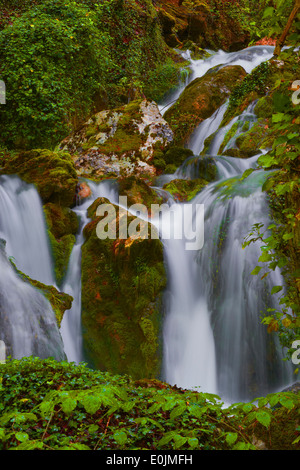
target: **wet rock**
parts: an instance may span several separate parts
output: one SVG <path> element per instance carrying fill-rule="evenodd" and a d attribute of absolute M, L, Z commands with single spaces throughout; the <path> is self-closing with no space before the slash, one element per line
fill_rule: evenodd
<path fill-rule="evenodd" d="M 173 196 L 175 200 L 182 202 L 185 201 L 189 201 L 193 199 L 208 183 L 206 180 L 202 179 L 189 180 L 179 179 L 175 179 L 170 182 L 164 185 L 163 189 L 169 192 Z"/>
<path fill-rule="evenodd" d="M 156 169 L 152 163 L 156 148 L 166 149 L 173 139 L 173 133 L 167 122 L 163 119 L 155 102 L 144 100 L 136 100 L 127 105 L 111 111 L 103 111 L 95 115 L 76 132 L 67 138 L 60 144 L 60 148 L 71 153 L 74 159 L 77 174 L 93 177 L 108 175 L 119 176 L 133 174 L 143 176 L 152 176 L 156 174 Z"/>
<path fill-rule="evenodd" d="M 18 153 L 5 159 L 2 164 L 1 174 L 17 174 L 23 180 L 28 183 L 35 185 L 44 203 L 51 202 L 62 206 L 71 207 L 75 200 L 75 194 L 77 183 L 77 176 L 73 162 L 69 154 L 65 152 L 57 152 L 44 149 L 38 149 Z"/>
<path fill-rule="evenodd" d="M 92 221 L 83 229 L 86 240 L 82 248 L 82 322 L 85 354 L 95 367 L 115 373 L 128 373 L 135 379 L 156 377 L 159 372 L 161 359 L 160 347 L 161 308 L 162 296 L 166 283 L 166 277 L 163 259 L 163 249 L 160 239 L 151 238 L 150 226 L 146 223 L 146 231 L 148 238 L 139 237 L 138 233 L 129 237 L 120 238 L 120 230 L 128 230 L 131 225 L 139 221 L 125 210 L 119 211 L 118 206 L 110 205 L 112 212 L 107 214 L 105 222 L 107 232 L 115 229 L 115 237 L 99 239 L 99 222 L 104 219 L 96 213 L 98 207 L 110 201 L 100 197 L 89 207 L 88 214 Z"/>
<path fill-rule="evenodd" d="M 237 83 L 246 76 L 245 70 L 240 66 L 224 66 L 226 67 L 212 69 L 203 76 L 192 81 L 185 89 L 175 104 L 165 112 L 164 117 L 174 132 L 174 144 L 182 146 L 186 143 L 193 132 L 202 121 L 212 115 L 226 100 Z"/>
<path fill-rule="evenodd" d="M 194 42 L 202 48 L 219 49 L 234 51 L 238 50 L 248 45 L 249 41 L 249 33 L 243 29 L 239 21 L 230 14 L 230 9 L 226 12 L 226 6 L 219 11 L 219 16 L 215 15 L 205 3 L 195 4 L 195 2 L 183 2 L 171 0 L 157 1 L 157 7 L 159 19 L 162 26 L 162 33 L 167 44 L 171 47 L 181 47 L 185 41 L 190 40 Z M 226 35 L 223 34 L 226 29 Z"/>

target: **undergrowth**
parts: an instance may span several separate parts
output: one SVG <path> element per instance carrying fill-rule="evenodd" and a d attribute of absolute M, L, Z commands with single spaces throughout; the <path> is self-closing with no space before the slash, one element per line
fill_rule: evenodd
<path fill-rule="evenodd" d="M 0 365 L 0 450 L 31 450 L 35 449 L 52 450 L 152 450 L 157 449 L 220 450 L 242 450 L 255 449 L 258 441 L 263 440 L 269 449 L 278 447 L 278 429 L 285 430 L 280 432 L 281 440 L 286 433 L 286 440 L 279 441 L 285 449 L 295 449 L 299 446 L 300 434 L 297 425 L 300 397 L 296 393 L 286 392 L 272 394 L 249 403 L 237 403 L 226 408 L 218 396 L 206 393 L 183 390 L 156 380 L 144 380 L 134 381 L 128 376 L 113 376 L 107 372 L 93 371 L 84 364 L 57 362 L 50 358 L 44 360 L 31 357 L 20 360 L 12 360 Z"/>

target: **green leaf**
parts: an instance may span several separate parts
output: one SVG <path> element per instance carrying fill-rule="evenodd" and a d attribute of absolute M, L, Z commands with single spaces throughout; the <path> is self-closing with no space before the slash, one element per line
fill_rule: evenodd
<path fill-rule="evenodd" d="M 294 237 L 293 233 L 287 233 L 283 235 L 283 240 L 287 241 L 294 238 Z"/>
<path fill-rule="evenodd" d="M 188 438 L 188 441 L 187 441 L 189 445 L 192 449 L 194 449 L 198 446 L 199 442 L 197 438 Z"/>
<path fill-rule="evenodd" d="M 27 433 L 21 432 L 17 432 L 15 435 L 16 439 L 21 442 L 24 442 L 28 440 L 29 439 L 29 435 Z"/>
<path fill-rule="evenodd" d="M 52 401 L 43 401 L 40 406 L 40 410 L 43 417 L 45 417 L 51 415 L 52 412 L 53 414 L 55 403 Z"/>
<path fill-rule="evenodd" d="M 43 449 L 44 445 L 45 444 L 41 441 L 35 440 L 28 440 L 24 442 L 23 442 L 15 448 L 17 449 L 15 450 L 28 450 Z"/>
<path fill-rule="evenodd" d="M 259 257 L 258 261 L 261 262 L 267 262 L 272 260 L 272 255 L 268 254 L 270 253 L 265 252 Z"/>
<path fill-rule="evenodd" d="M 267 18 L 271 16 L 275 13 L 275 9 L 272 7 L 268 7 L 264 10 L 263 17 L 263 18 Z"/>
<path fill-rule="evenodd" d="M 175 445 L 176 448 L 179 448 L 187 442 L 187 437 L 182 436 L 178 434 L 175 434 L 173 438 Z"/>
<path fill-rule="evenodd" d="M 68 414 L 72 413 L 72 411 L 76 408 L 77 404 L 77 400 L 69 397 L 68 398 L 63 401 L 62 400 L 61 406 L 64 413 Z"/>
<path fill-rule="evenodd" d="M 252 275 L 256 275 L 261 271 L 262 267 L 257 266 L 251 273 Z"/>
<path fill-rule="evenodd" d="M 281 286 L 274 286 L 271 291 L 271 294 L 274 294 L 279 292 L 284 288 Z"/>
<path fill-rule="evenodd" d="M 95 424 L 93 424 L 89 426 L 88 431 L 91 434 L 93 434 L 97 432 L 99 428 L 99 426 Z"/>
<path fill-rule="evenodd" d="M 257 160 L 259 164 L 266 168 L 270 168 L 268 167 L 275 165 L 276 162 L 274 157 L 272 157 L 269 155 L 263 155 Z M 267 186 L 267 183 L 266 184 Z"/>
<path fill-rule="evenodd" d="M 179 416 L 183 414 L 187 407 L 186 408 L 186 404 L 182 403 L 184 404 L 181 404 L 172 410 L 170 414 L 170 419 L 172 420 Z"/>
<path fill-rule="evenodd" d="M 118 444 L 122 446 L 127 442 L 127 435 L 125 431 L 116 431 L 113 435 L 113 437 Z"/>
<path fill-rule="evenodd" d="M 202 418 L 204 413 L 206 413 L 208 407 L 207 406 L 203 406 L 194 405 L 190 406 L 189 406 L 188 410 L 191 415 L 195 417 L 200 419 Z"/>
<path fill-rule="evenodd" d="M 238 438 L 238 434 L 237 433 L 233 433 L 229 432 L 227 433 L 226 434 L 226 442 L 231 446 L 236 442 Z"/>
<path fill-rule="evenodd" d="M 173 439 L 176 434 L 174 431 L 169 431 L 171 432 L 167 432 L 158 442 L 158 446 L 162 446 L 167 444 Z"/>
<path fill-rule="evenodd" d="M 272 122 L 274 123 L 278 123 L 283 121 L 287 118 L 286 117 L 285 113 L 280 112 L 282 113 L 277 113 L 272 115 Z"/>
<path fill-rule="evenodd" d="M 81 404 L 84 406 L 84 407 L 87 413 L 91 414 L 95 414 L 100 408 L 102 403 L 101 397 L 92 395 L 87 395 L 80 399 Z"/>
<path fill-rule="evenodd" d="M 271 417 L 269 413 L 265 411 L 259 411 L 257 412 L 256 412 L 255 416 L 258 422 L 260 423 L 267 428 L 269 427 L 271 421 Z"/>
<path fill-rule="evenodd" d="M 292 409 L 294 408 L 294 404 L 290 397 L 288 397 L 282 396 L 284 397 L 280 397 L 279 400 L 280 404 L 286 408 L 291 410 Z"/>
<path fill-rule="evenodd" d="M 253 405 L 249 403 L 248 403 L 244 405 L 242 409 L 245 413 L 249 413 L 253 408 Z"/>

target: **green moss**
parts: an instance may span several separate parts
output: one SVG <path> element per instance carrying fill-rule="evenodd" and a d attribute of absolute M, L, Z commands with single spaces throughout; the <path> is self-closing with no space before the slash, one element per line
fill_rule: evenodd
<path fill-rule="evenodd" d="M 203 120 L 209 117 L 224 103 L 230 92 L 236 85 L 246 74 L 243 68 L 239 66 L 226 66 L 220 69 L 217 67 L 203 76 L 192 81 L 185 89 L 176 103 L 166 111 L 164 117 L 171 127 L 175 135 L 174 144 L 183 146 L 196 128 Z"/>
<path fill-rule="evenodd" d="M 237 138 L 236 143 L 241 153 L 248 157 L 256 154 L 260 148 L 272 147 L 275 136 L 269 128 L 267 120 L 263 119 L 259 119 L 251 128 L 248 132 L 242 134 Z"/>
<path fill-rule="evenodd" d="M 78 220 L 76 215 L 72 210 L 67 207 L 62 207 L 56 204 L 50 203 L 46 203 L 43 207 L 47 225 L 50 244 L 54 265 L 56 280 L 58 285 L 61 285 L 62 281 L 63 281 L 67 271 L 70 255 L 76 240 L 75 235 L 77 234 L 79 226 Z"/>
<path fill-rule="evenodd" d="M 97 145 L 100 152 L 102 151 L 106 154 L 113 153 L 120 156 L 127 152 L 133 151 L 134 149 L 138 150 L 142 144 L 143 141 L 141 135 L 134 133 L 129 134 L 126 130 L 118 127 L 116 132 L 113 137 L 109 138 L 104 144 Z"/>
<path fill-rule="evenodd" d="M 71 206 L 74 202 L 77 183 L 77 174 L 71 156 L 65 152 L 58 152 L 42 149 L 38 149 L 24 152 L 8 154 L 3 159 L 3 163 L 0 174 L 16 174 L 26 182 L 35 185 L 44 203 L 50 202 L 67 207 Z"/>
<path fill-rule="evenodd" d="M 68 234 L 76 234 L 78 230 L 79 225 L 77 217 L 75 213 L 71 209 L 67 207 L 63 207 L 56 204 L 50 203 L 46 203 L 43 207 L 46 219 L 47 225 L 49 229 L 56 239 L 58 239 Z"/>
<path fill-rule="evenodd" d="M 223 149 L 224 149 L 232 137 L 234 137 L 239 126 L 239 123 L 237 122 L 232 125 L 232 126 L 228 131 L 225 136 L 221 146 L 220 145 L 219 154 L 222 154 Z"/>
<path fill-rule="evenodd" d="M 147 208 L 151 208 L 151 204 L 162 204 L 162 199 L 146 182 L 139 178 L 132 175 L 132 176 L 120 178 L 118 179 L 119 191 L 119 196 L 127 196 L 127 202 L 129 206 L 133 204 L 144 204 Z"/>
<path fill-rule="evenodd" d="M 100 240 L 97 236 L 96 230 L 99 219 L 96 215 L 97 206 L 106 200 L 99 198 L 89 209 L 88 214 L 94 219 L 83 229 L 86 240 L 82 248 L 82 320 L 84 336 L 84 343 L 87 356 L 95 367 L 117 373 L 128 373 L 136 378 L 145 377 L 155 377 L 158 373 L 160 361 L 158 342 L 160 323 L 159 317 L 163 291 L 166 281 L 163 259 L 163 252 L 161 242 L 157 239 L 112 239 Z M 118 216 L 116 220 L 117 230 L 121 222 Z M 129 216 L 127 224 L 133 221 L 135 217 Z M 112 215 L 111 224 L 116 219 Z M 117 215 L 118 207 L 114 207 Z"/>
<path fill-rule="evenodd" d="M 177 167 L 178 167 L 189 157 L 193 155 L 193 151 L 189 150 L 191 149 L 181 147 L 171 146 L 164 155 L 164 159 L 167 165 L 171 164 L 176 166 Z"/>
<path fill-rule="evenodd" d="M 50 303 L 54 312 L 57 321 L 58 327 L 60 327 L 64 312 L 70 309 L 72 305 L 73 298 L 69 295 L 65 293 L 59 291 L 53 286 L 49 286 L 42 283 L 38 281 L 31 279 L 30 277 L 18 270 L 14 263 L 10 260 L 13 267 L 21 278 L 23 280 L 42 292 L 43 294 Z"/>
<path fill-rule="evenodd" d="M 163 188 L 171 194 L 176 199 L 180 201 L 189 201 L 193 199 L 197 195 L 198 191 L 199 193 L 209 182 L 203 179 L 187 180 L 179 179 L 175 179 L 163 186 Z"/>
<path fill-rule="evenodd" d="M 176 165 L 172 164 L 169 164 L 165 166 L 164 173 L 167 174 L 173 174 L 175 173 L 177 169 Z"/>
<path fill-rule="evenodd" d="M 273 112 L 273 102 L 271 97 L 267 95 L 259 99 L 255 107 L 255 114 L 256 114 L 258 118 L 269 118 L 272 116 Z"/>
<path fill-rule="evenodd" d="M 49 237 L 51 250 L 54 263 L 54 268 L 56 281 L 59 286 L 61 285 L 64 279 L 67 272 L 70 256 L 76 240 L 75 236 L 71 234 L 65 235 L 60 238 L 61 239 L 56 239 L 50 231 L 47 232 Z"/>

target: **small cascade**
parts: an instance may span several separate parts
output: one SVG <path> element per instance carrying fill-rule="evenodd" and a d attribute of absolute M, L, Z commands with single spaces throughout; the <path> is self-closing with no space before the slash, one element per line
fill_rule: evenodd
<path fill-rule="evenodd" d="M 204 245 L 202 249 L 191 251 L 185 249 L 185 240 L 167 239 L 163 240 L 169 279 L 169 286 L 166 295 L 166 314 L 163 331 L 164 345 L 164 358 L 163 379 L 179 387 L 215 393 L 228 403 L 250 400 L 281 389 L 293 382 L 293 364 L 283 361 L 284 353 L 277 338 L 267 334 L 266 327 L 262 325 L 260 317 L 269 308 L 280 308 L 278 295 L 270 295 L 273 286 L 285 284 L 278 269 L 264 279 L 251 275 L 261 254 L 260 244 L 256 243 L 244 250 L 242 246 L 244 239 L 249 233 L 254 223 L 263 223 L 266 229 L 270 223 L 268 202 L 261 188 L 269 173 L 257 168 L 259 154 L 247 159 L 235 158 L 218 154 L 227 132 L 236 124 L 234 131 L 224 150 L 235 147 L 236 140 L 240 134 L 251 127 L 256 119 L 254 111 L 257 102 L 253 102 L 241 115 L 233 119 L 227 127 L 219 128 L 225 108 L 220 109 L 210 118 L 202 122 L 189 143 L 196 154 L 204 149 L 204 141 L 210 136 L 214 136 L 205 155 L 189 157 L 172 177 L 192 179 L 199 177 L 212 162 L 217 168 L 217 180 L 211 183 L 188 204 L 195 206 L 204 206 Z M 217 53 L 219 61 L 221 55 L 227 63 L 241 64 L 248 72 L 261 62 L 268 59 L 270 51 L 255 48 L 231 54 Z M 195 215 L 184 221 L 184 226 L 196 227 Z M 247 178 L 241 180 L 244 171 L 250 168 L 254 170 Z M 176 214 L 176 206 L 182 208 L 183 203 L 174 203 L 171 208 Z"/>
<path fill-rule="evenodd" d="M 72 296 L 73 298 L 72 308 L 64 313 L 61 328 L 61 334 L 64 342 L 66 355 L 69 361 L 77 363 L 83 361 L 82 335 L 81 320 L 81 248 L 84 241 L 83 229 L 89 221 L 87 214 L 88 207 L 99 197 L 104 197 L 113 203 L 117 202 L 118 194 L 113 181 L 104 181 L 99 184 L 90 181 L 86 181 L 91 190 L 92 195 L 84 200 L 83 202 L 79 201 L 78 205 L 73 209 L 79 220 L 79 229 L 75 244 L 71 254 L 67 273 L 62 287 L 62 291 Z"/>
<path fill-rule="evenodd" d="M 217 109 L 213 115 L 209 118 L 204 120 L 198 127 L 194 132 L 188 142 L 188 146 L 194 153 L 194 155 L 200 155 L 204 147 L 204 142 L 208 135 L 212 135 L 216 131 L 217 131 L 223 119 L 225 113 L 228 107 L 228 101 L 226 101 L 221 107 Z"/>
<path fill-rule="evenodd" d="M 190 60 L 189 73 L 184 73 L 184 79 L 180 79 L 179 87 L 166 96 L 159 105 L 159 108 L 162 115 L 175 103 L 186 86 L 190 84 L 195 79 L 203 76 L 211 69 L 215 67 L 222 67 L 228 65 L 239 65 L 243 67 L 247 73 L 249 73 L 263 62 L 270 59 L 273 55 L 274 50 L 274 46 L 253 46 L 237 52 L 230 52 L 230 53 L 220 50 L 216 52 L 207 50 L 206 52 L 211 56 L 200 59 L 192 59 L 191 56 L 190 51 L 179 51 L 185 60 Z"/>
<path fill-rule="evenodd" d="M 7 241 L 6 249 L 8 256 L 12 256 L 16 265 L 20 270 L 33 279 L 48 285 L 55 285 L 55 280 L 50 247 L 47 234 L 46 226 L 41 199 L 35 187 L 22 181 L 18 176 L 0 176 L 0 237 Z"/>
<path fill-rule="evenodd" d="M 254 100 L 248 107 L 240 116 L 235 117 L 225 126 L 219 129 L 209 146 L 207 153 L 210 155 L 218 155 L 222 144 L 227 133 L 236 125 L 236 128 L 233 136 L 231 137 L 222 150 L 223 154 L 227 149 L 237 148 L 236 143 L 238 137 L 243 133 L 250 129 L 257 120 L 254 110 L 258 100 Z"/>
<path fill-rule="evenodd" d="M 58 360 L 65 360 L 64 348 L 57 324 L 54 312 L 49 302 L 40 291 L 27 282 L 23 281 L 14 268 L 8 259 L 4 247 L 6 242 L 2 241 L 0 246 L 0 340 L 4 343 L 6 350 L 6 356 L 10 356 L 16 359 L 20 359 L 23 357 L 36 356 L 42 358 L 53 357 Z"/>

